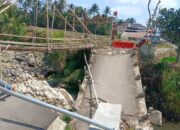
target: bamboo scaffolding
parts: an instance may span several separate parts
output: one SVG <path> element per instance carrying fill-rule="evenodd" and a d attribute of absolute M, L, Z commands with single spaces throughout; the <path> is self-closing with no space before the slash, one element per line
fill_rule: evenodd
<path fill-rule="evenodd" d="M 33 39 L 46 40 L 47 40 L 47 38 L 37 37 L 25 36 L 21 36 L 17 35 L 9 34 L 0 33 L 0 36 L 15 37 L 18 38 Z M 48 38 L 51 40 L 56 40 L 56 41 L 60 40 L 60 41 L 65 39 L 63 38 Z"/>
<path fill-rule="evenodd" d="M 48 49 L 47 45 L 46 47 L 37 47 L 27 46 L 29 47 L 25 46 L 13 45 L 9 46 L 8 50 L 21 51 L 33 51 L 31 50 L 39 52 L 46 52 L 44 53 L 50 52 L 64 50 L 71 50 L 69 51 L 74 50 L 88 50 L 94 48 L 94 45 L 93 44 L 90 44 L 86 45 L 76 45 L 66 46 L 68 45 L 64 46 L 55 46 L 57 47 L 52 46 L 52 48 Z M 1 49 L 6 49 L 6 46 L 1 45 Z"/>

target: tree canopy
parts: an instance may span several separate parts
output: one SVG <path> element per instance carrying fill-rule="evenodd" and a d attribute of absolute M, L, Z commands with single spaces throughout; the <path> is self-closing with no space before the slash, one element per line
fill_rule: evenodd
<path fill-rule="evenodd" d="M 126 22 L 131 23 L 136 23 L 136 20 L 133 18 L 128 18 L 124 21 Z"/>
<path fill-rule="evenodd" d="M 111 8 L 108 6 L 106 6 L 103 12 L 105 16 L 111 15 Z"/>
<path fill-rule="evenodd" d="M 96 3 L 94 4 L 93 4 L 89 10 L 90 15 L 94 15 L 99 14 L 99 10 L 100 10 L 98 5 Z"/>
<path fill-rule="evenodd" d="M 160 13 L 158 19 L 159 24 L 158 25 L 162 37 L 176 45 L 180 46 L 180 9 L 178 10 L 173 9 L 169 9 L 163 8 L 165 9 L 160 10 Z"/>
<path fill-rule="evenodd" d="M 170 9 L 168 9 L 164 8 L 160 10 L 158 20 L 157 18 L 158 22 L 158 26 L 161 36 L 168 41 L 174 43 L 172 44 L 176 44 L 178 48 L 177 51 L 177 62 L 179 61 L 180 49 L 180 9 L 176 10 L 172 8 Z"/>

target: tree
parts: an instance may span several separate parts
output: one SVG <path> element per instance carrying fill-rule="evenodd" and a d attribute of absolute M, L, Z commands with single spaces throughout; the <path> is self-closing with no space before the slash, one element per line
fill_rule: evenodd
<path fill-rule="evenodd" d="M 111 11 L 110 7 L 106 6 L 103 12 L 105 17 L 106 17 L 106 23 L 108 23 L 108 15 L 112 14 L 111 13 Z"/>
<path fill-rule="evenodd" d="M 56 7 L 58 10 L 58 11 L 62 13 L 65 9 L 66 5 L 66 0 L 55 0 L 55 2 L 54 2 L 56 6 Z"/>
<path fill-rule="evenodd" d="M 136 20 L 133 18 L 128 18 L 124 21 L 126 22 L 131 23 L 136 23 Z"/>
<path fill-rule="evenodd" d="M 125 22 L 123 21 L 125 20 L 122 19 L 118 20 L 118 24 L 121 25 L 121 24 Z"/>
<path fill-rule="evenodd" d="M 154 10 L 153 9 L 153 13 L 152 13 L 150 5 L 151 5 L 152 0 L 148 0 L 148 8 L 149 18 L 147 24 L 146 37 L 148 35 L 148 31 L 151 30 L 151 33 L 154 33 L 154 37 L 155 36 L 157 28 L 156 16 L 157 17 L 158 16 L 159 6 L 161 2 L 161 0 L 158 0 L 158 1 Z M 150 35 L 151 37 L 151 34 Z"/>
<path fill-rule="evenodd" d="M 158 27 L 160 31 L 162 37 L 167 40 L 171 42 L 176 45 L 177 45 L 177 57 L 176 62 L 179 62 L 180 60 L 180 9 L 176 10 L 171 8 L 172 9 L 168 9 L 164 8 L 165 9 L 161 9 L 159 13 L 159 16 L 157 20 L 158 20 Z"/>
<path fill-rule="evenodd" d="M 20 11 L 15 5 L 11 7 L 5 12 L 1 15 L 0 16 L 0 32 L 6 33 L 10 34 L 23 35 L 25 34 L 27 30 L 26 29 L 26 25 L 23 21 L 23 19 L 24 18 L 20 17 Z"/>
<path fill-rule="evenodd" d="M 75 8 L 75 12 L 77 16 L 82 17 L 84 12 L 84 11 L 83 7 L 79 6 Z"/>
<path fill-rule="evenodd" d="M 108 17 L 108 15 L 111 15 L 111 11 L 110 7 L 106 6 L 103 12 L 106 17 Z"/>
<path fill-rule="evenodd" d="M 69 8 L 72 10 L 75 9 L 75 5 L 73 4 L 69 4 Z"/>
<path fill-rule="evenodd" d="M 95 16 L 97 14 L 99 14 L 99 10 L 100 10 L 98 5 L 96 4 L 97 3 L 93 4 L 89 10 L 89 14 Z"/>

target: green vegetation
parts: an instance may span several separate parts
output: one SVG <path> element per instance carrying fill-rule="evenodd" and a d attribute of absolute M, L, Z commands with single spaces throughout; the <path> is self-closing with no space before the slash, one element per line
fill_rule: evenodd
<path fill-rule="evenodd" d="M 32 34 L 27 32 L 27 31 L 29 27 L 36 26 L 46 28 L 47 23 L 46 22 L 46 5 L 44 1 L 43 0 L 39 0 L 37 4 L 35 1 L 27 0 L 20 0 L 17 4 L 9 8 L 7 11 L 0 15 L 0 32 L 11 34 L 22 35 L 28 35 Z M 80 6 L 76 6 L 72 4 L 69 4 L 70 8 L 75 10 L 76 15 L 81 19 L 84 17 L 85 21 L 85 23 L 93 33 L 104 35 L 105 34 L 110 34 L 109 28 L 109 24 L 108 27 L 104 25 L 106 22 L 102 23 L 98 23 L 94 22 L 96 29 L 91 28 L 91 24 L 92 24 L 91 20 L 96 18 L 98 16 L 105 18 L 105 19 L 110 17 L 111 16 L 107 16 L 111 14 L 111 9 L 107 6 L 104 10 L 104 14 L 101 15 L 103 16 L 100 16 L 99 10 L 100 10 L 98 5 L 93 3 L 92 7 L 87 10 Z M 67 17 L 68 21 L 72 26 L 73 24 L 74 18 L 71 13 L 70 9 L 67 9 L 65 5 L 66 1 L 62 0 L 56 0 L 50 4 L 49 11 L 49 22 L 50 27 L 52 25 L 53 13 L 52 9 L 55 4 L 56 7 L 58 12 L 59 12 L 65 17 Z M 62 17 L 56 12 L 54 16 L 54 28 L 59 29 L 63 29 L 64 31 L 65 23 Z M 83 28 L 81 24 L 76 20 L 75 21 L 75 29 L 80 32 L 83 32 Z M 46 37 L 46 30 L 45 32 L 41 30 L 39 32 L 39 27 L 36 31 L 38 36 Z M 55 32 L 54 37 L 62 37 L 65 35 L 63 34 L 57 34 L 57 32 Z M 67 30 L 72 31 L 71 27 L 67 25 Z M 40 40 L 41 43 L 44 40 Z M 103 24 L 102 26 L 100 25 Z M 102 29 L 103 31 L 100 30 Z"/>
<path fill-rule="evenodd" d="M 179 104 L 180 98 L 180 72 L 176 70 L 178 68 L 174 68 L 173 65 L 174 64 L 171 64 L 172 59 L 168 57 L 169 58 L 165 59 L 160 63 L 154 63 L 150 62 L 146 64 L 143 65 L 143 68 L 141 68 L 141 72 L 143 80 L 142 81 L 144 86 L 147 86 L 146 93 L 146 102 L 148 107 L 150 106 L 154 107 L 154 108 L 162 111 L 164 116 L 168 119 L 171 120 L 179 120 L 180 112 L 180 102 Z M 173 59 L 174 61 L 176 60 L 174 59 Z"/>
<path fill-rule="evenodd" d="M 171 9 L 162 8 L 164 9 L 161 9 L 157 20 L 158 22 L 158 27 L 160 31 L 161 35 L 161 37 L 162 37 L 167 40 L 173 43 L 174 44 L 176 44 L 178 48 L 177 51 L 177 55 L 176 62 L 179 62 L 180 60 L 180 22 L 179 18 L 180 14 L 180 9 L 174 10 L 176 9 L 171 8 Z"/>
<path fill-rule="evenodd" d="M 62 120 L 66 123 L 68 124 L 69 123 L 72 121 L 71 117 L 67 116 L 68 115 L 63 115 Z"/>
<path fill-rule="evenodd" d="M 0 32 L 6 33 L 9 34 L 24 35 L 28 32 L 27 31 L 26 25 L 23 20 L 23 17 L 21 16 L 19 16 L 20 11 L 18 10 L 16 6 L 12 6 L 11 8 L 1 15 L 0 16 Z M 14 39 L 17 40 L 17 38 Z"/>
<path fill-rule="evenodd" d="M 80 51 L 74 52 L 62 51 L 60 52 L 56 52 L 48 54 L 45 55 L 44 60 L 45 64 L 54 69 L 55 73 L 49 75 L 48 79 L 49 83 L 50 83 L 55 86 L 59 84 L 60 83 L 62 83 L 66 85 L 66 89 L 71 93 L 77 93 L 79 90 L 79 85 L 83 79 L 84 77 L 84 69 L 85 63 L 83 53 L 89 54 L 89 52 Z"/>
<path fill-rule="evenodd" d="M 73 130 L 73 127 L 71 125 L 67 124 L 65 128 L 65 130 Z"/>
<path fill-rule="evenodd" d="M 176 57 L 170 56 L 171 57 L 166 57 L 161 59 L 161 62 L 164 63 L 175 63 L 176 61 Z"/>
<path fill-rule="evenodd" d="M 56 29 L 50 31 L 50 37 L 52 38 L 56 38 L 61 39 L 59 38 L 64 38 L 64 31 L 60 30 L 54 30 Z M 42 37 L 42 38 L 46 37 L 47 33 L 47 30 L 44 28 L 38 28 L 36 31 L 36 36 L 38 37 Z M 36 42 L 39 43 L 45 43 L 48 41 L 44 39 L 37 39 Z M 52 42 L 56 43 L 54 42 L 58 43 L 61 41 L 57 40 L 59 41 L 54 40 Z M 32 30 L 29 32 L 33 32 L 33 30 Z"/>
<path fill-rule="evenodd" d="M 166 105 L 168 109 L 178 114 L 180 114 L 180 108 L 179 110 L 180 106 L 180 72 L 178 72 L 171 68 L 166 68 L 168 69 L 163 70 L 162 79 L 162 85 L 161 89 L 160 89 L 166 101 Z"/>
<path fill-rule="evenodd" d="M 66 128 L 65 126 L 65 130 L 73 130 L 73 127 L 69 124 L 72 120 L 69 116 L 65 115 L 63 115 L 62 119 L 66 124 L 67 122 Z"/>

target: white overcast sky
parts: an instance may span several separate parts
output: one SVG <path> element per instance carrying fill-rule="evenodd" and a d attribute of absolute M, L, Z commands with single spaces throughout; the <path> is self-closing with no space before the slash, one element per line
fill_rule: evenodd
<path fill-rule="evenodd" d="M 105 7 L 106 6 L 110 6 L 113 11 L 118 11 L 118 18 L 121 19 L 125 19 L 129 17 L 133 17 L 139 22 L 145 25 L 146 22 L 148 18 L 148 13 L 147 8 L 148 0 L 66 0 L 70 3 L 72 3 L 76 5 L 80 5 L 86 7 L 86 8 L 90 8 L 93 3 L 97 3 L 102 11 Z M 161 4 L 160 6 L 161 8 L 165 7 L 168 8 L 180 8 L 180 0 L 161 0 Z M 152 0 L 152 7 L 153 9 L 158 1 L 159 0 Z"/>

